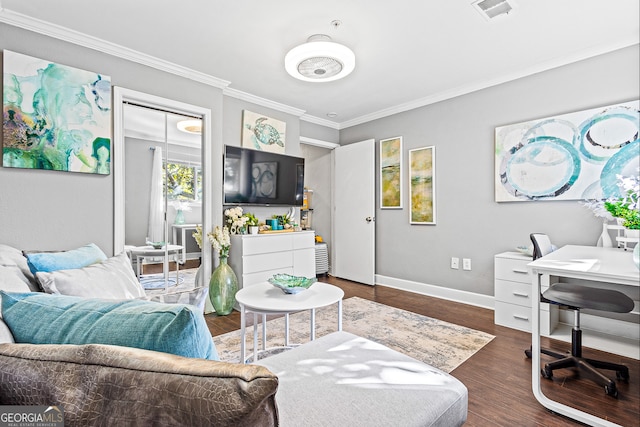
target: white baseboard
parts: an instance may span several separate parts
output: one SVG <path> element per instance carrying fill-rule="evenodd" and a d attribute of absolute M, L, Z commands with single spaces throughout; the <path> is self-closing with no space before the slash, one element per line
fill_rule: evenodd
<path fill-rule="evenodd" d="M 437 286 L 424 283 L 395 278 L 376 274 L 375 277 L 375 284 L 416 293 L 471 305 L 494 310 L 494 297 L 491 296 Z"/>

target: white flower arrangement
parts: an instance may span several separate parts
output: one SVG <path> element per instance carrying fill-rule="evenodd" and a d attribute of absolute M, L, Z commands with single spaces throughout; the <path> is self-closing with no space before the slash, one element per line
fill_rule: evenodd
<path fill-rule="evenodd" d="M 624 176 L 617 174 L 617 185 L 621 190 L 622 196 L 617 198 L 613 197 L 606 200 L 588 200 L 581 204 L 591 210 L 595 216 L 601 218 L 606 222 L 618 219 L 626 227 L 630 229 L 640 229 L 640 176 Z"/>
<path fill-rule="evenodd" d="M 185 200 L 174 200 L 169 203 L 177 211 L 181 210 L 184 211 L 191 211 L 191 204 L 189 201 Z"/>
<path fill-rule="evenodd" d="M 228 227 L 224 227 L 216 226 L 213 232 L 207 233 L 207 238 L 217 252 L 220 258 L 228 258 L 231 244 L 230 233 Z M 198 245 L 202 249 L 203 238 L 202 229 L 200 226 L 196 226 L 196 231 L 192 234 Z"/>
<path fill-rule="evenodd" d="M 226 209 L 224 212 L 229 230 L 230 234 L 239 234 L 245 226 L 248 219 L 246 216 L 243 216 L 243 209 L 240 207 Z"/>
<path fill-rule="evenodd" d="M 231 244 L 229 228 L 225 227 L 216 226 L 213 232 L 208 233 L 207 235 L 213 247 L 218 253 L 220 258 L 226 258 L 229 256 L 229 252 Z"/>
<path fill-rule="evenodd" d="M 609 222 L 614 220 L 614 218 L 607 210 L 604 205 L 605 202 L 601 200 L 588 200 L 584 202 L 580 202 L 581 205 L 591 210 L 594 215 L 598 218 L 600 218 L 605 222 Z"/>

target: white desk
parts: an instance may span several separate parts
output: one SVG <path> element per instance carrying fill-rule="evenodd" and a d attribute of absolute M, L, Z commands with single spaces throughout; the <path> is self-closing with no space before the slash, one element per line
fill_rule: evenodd
<path fill-rule="evenodd" d="M 600 282 L 640 288 L 640 273 L 633 262 L 632 253 L 616 248 L 609 248 L 567 245 L 551 253 L 528 264 L 533 277 L 533 295 L 539 295 L 542 284 L 549 282 L 549 276 L 555 276 Z M 535 397 L 543 406 L 555 412 L 593 426 L 616 426 L 616 424 L 547 398 L 542 392 L 540 385 L 540 315 L 540 298 L 533 298 L 532 313 L 533 322 L 532 327 L 532 386 Z"/>
<path fill-rule="evenodd" d="M 187 248 L 186 239 L 186 231 L 191 230 L 195 231 L 197 227 L 201 227 L 201 224 L 171 224 L 172 230 L 173 243 L 177 246 L 177 231 L 180 230 L 181 234 L 181 240 L 180 242 L 182 247 L 181 254 L 181 264 L 184 264 L 186 261 L 186 246 Z M 206 236 L 204 238 L 206 241 Z"/>

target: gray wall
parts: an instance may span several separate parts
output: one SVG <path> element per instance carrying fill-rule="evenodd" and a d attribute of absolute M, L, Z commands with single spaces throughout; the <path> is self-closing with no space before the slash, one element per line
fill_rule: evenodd
<path fill-rule="evenodd" d="M 637 99 L 640 93 L 638 46 L 632 47 L 435 104 L 342 130 L 339 138 L 342 145 L 371 138 L 381 139 L 403 135 L 404 164 L 406 168 L 409 149 L 432 145 L 436 147 L 436 192 L 437 226 L 408 225 L 408 190 L 405 183 L 403 210 L 376 210 L 376 274 L 385 276 L 493 296 L 493 255 L 529 243 L 529 232 L 548 232 L 556 245 L 573 244 L 595 245 L 601 230 L 601 222 L 575 201 L 555 201 L 498 203 L 494 202 L 494 128 L 499 126 Z M 453 270 L 449 267 L 452 256 L 472 259 L 472 271 Z"/>
<path fill-rule="evenodd" d="M 113 253 L 113 175 L 104 176 L 36 170 L 24 170 L 0 167 L 0 242 L 22 249 L 38 249 L 47 250 L 70 249 L 93 241 L 108 254 Z M 221 89 L 89 49 L 5 24 L 0 22 L 0 49 L 5 49 L 79 68 L 95 71 L 110 76 L 113 85 L 211 109 L 212 113 L 212 142 L 214 146 L 212 153 L 214 192 L 222 188 L 222 144 L 240 144 L 241 114 L 242 109 L 268 113 L 272 117 L 287 121 L 287 154 L 299 155 L 299 117 L 267 109 L 239 100 L 223 96 Z M 214 210 L 213 214 L 214 224 L 222 223 L 221 197 L 219 193 L 213 195 Z"/>
<path fill-rule="evenodd" d="M 327 142 L 339 143 L 340 138 L 340 134 L 338 130 L 313 123 L 307 121 L 301 120 L 300 123 L 300 135 L 306 137 L 315 139 Z"/>

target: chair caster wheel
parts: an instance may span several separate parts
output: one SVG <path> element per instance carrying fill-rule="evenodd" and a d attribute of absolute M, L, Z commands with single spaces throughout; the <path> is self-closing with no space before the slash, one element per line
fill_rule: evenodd
<path fill-rule="evenodd" d="M 546 379 L 551 379 L 553 376 L 553 372 L 546 367 L 542 369 L 541 370 L 541 376 Z"/>
<path fill-rule="evenodd" d="M 614 383 L 610 384 L 605 386 L 604 387 L 606 394 L 612 397 L 617 399 L 618 397 L 618 391 Z"/>

